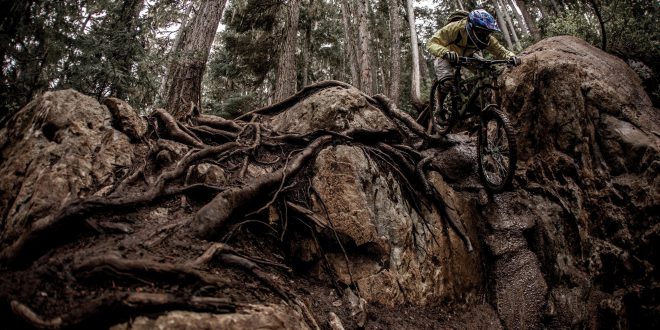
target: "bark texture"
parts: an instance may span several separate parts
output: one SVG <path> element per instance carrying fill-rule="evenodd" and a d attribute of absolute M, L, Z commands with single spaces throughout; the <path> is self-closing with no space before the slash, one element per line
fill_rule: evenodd
<path fill-rule="evenodd" d="M 351 83 L 355 86 L 360 86 L 360 62 L 358 58 L 358 38 L 355 32 L 356 30 L 351 23 L 353 19 L 353 11 L 351 5 L 348 0 L 341 0 L 341 6 L 343 26 L 345 39 L 344 43 L 347 54 L 349 58 L 349 66 L 351 74 Z"/>
<path fill-rule="evenodd" d="M 201 100 L 201 84 L 211 48 L 225 5 L 226 0 L 202 0 L 193 19 L 185 29 L 184 34 L 181 38 L 180 48 L 175 50 L 174 57 L 169 65 L 165 101 L 165 108 L 177 119 L 182 119 L 189 115 L 193 106 L 199 107 Z"/>
<path fill-rule="evenodd" d="M 391 37 L 390 54 L 390 62 L 391 66 L 388 65 L 390 72 L 390 85 L 388 93 L 389 98 L 396 104 L 399 104 L 400 92 L 401 57 L 401 20 L 399 2 L 398 0 L 388 0 L 388 10 L 390 21 L 390 33 Z"/>
<path fill-rule="evenodd" d="M 359 52 L 360 74 L 360 89 L 369 95 L 374 91 L 374 82 L 371 61 L 371 34 L 369 28 L 369 0 L 356 0 L 356 17 L 358 24 Z"/>
<path fill-rule="evenodd" d="M 284 99 L 294 94 L 297 89 L 297 69 L 296 62 L 297 38 L 301 0 L 290 0 L 285 7 L 287 22 L 285 32 L 285 39 L 281 49 L 278 64 L 274 98 L 276 102 Z"/>

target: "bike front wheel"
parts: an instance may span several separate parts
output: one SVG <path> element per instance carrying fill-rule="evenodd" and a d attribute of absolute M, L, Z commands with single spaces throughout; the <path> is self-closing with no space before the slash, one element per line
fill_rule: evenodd
<path fill-rule="evenodd" d="M 507 116 L 495 106 L 491 105 L 481 112 L 480 118 L 481 122 L 481 127 L 479 133 L 479 138 L 478 153 L 480 177 L 485 188 L 492 193 L 499 193 L 511 184 L 516 169 L 517 153 L 517 147 L 515 137 L 515 132 Z"/>

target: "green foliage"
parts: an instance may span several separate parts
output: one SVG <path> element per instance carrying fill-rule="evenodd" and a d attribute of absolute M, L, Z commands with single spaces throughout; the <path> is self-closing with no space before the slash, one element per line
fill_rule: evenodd
<path fill-rule="evenodd" d="M 593 24 L 595 19 L 593 16 L 591 22 L 587 20 L 587 17 L 584 12 L 577 10 L 568 10 L 562 15 L 552 17 L 542 20 L 540 25 L 545 37 L 550 37 L 554 36 L 567 35 L 575 36 L 585 40 L 595 45 L 600 42 L 600 38 L 597 26 Z"/>
<path fill-rule="evenodd" d="M 219 103 L 206 104 L 206 108 L 209 113 L 223 117 L 228 119 L 232 119 L 237 117 L 244 113 L 254 110 L 257 106 L 257 100 L 254 93 L 242 96 L 240 95 L 230 97 L 219 104 Z"/>

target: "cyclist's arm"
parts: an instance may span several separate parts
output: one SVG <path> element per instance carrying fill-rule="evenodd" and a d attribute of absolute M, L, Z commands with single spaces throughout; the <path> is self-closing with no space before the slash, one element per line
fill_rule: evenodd
<path fill-rule="evenodd" d="M 495 57 L 495 58 L 500 59 L 507 59 L 515 55 L 516 54 L 508 50 L 498 42 L 498 41 L 492 34 L 490 37 L 489 46 L 485 49 Z"/>
<path fill-rule="evenodd" d="M 451 50 L 448 47 L 450 43 L 457 39 L 460 29 L 461 22 L 464 26 L 464 21 L 458 21 L 448 24 L 434 34 L 429 41 L 427 45 L 427 50 L 433 55 L 442 58 L 444 54 L 445 54 Z"/>

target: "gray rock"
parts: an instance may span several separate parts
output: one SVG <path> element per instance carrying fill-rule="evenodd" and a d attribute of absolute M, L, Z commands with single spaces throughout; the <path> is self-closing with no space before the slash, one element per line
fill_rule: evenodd
<path fill-rule="evenodd" d="M 154 329 L 165 330 L 185 330 L 218 329 L 234 330 L 251 329 L 270 329 L 274 330 L 283 329 L 309 329 L 302 316 L 296 311 L 288 306 L 270 304 L 265 305 L 248 305 L 242 308 L 235 313 L 221 314 L 198 313 L 183 311 L 172 311 L 153 319 L 141 316 L 129 323 L 120 324 L 109 328 L 112 330 L 150 330 Z"/>
<path fill-rule="evenodd" d="M 133 146 L 127 136 L 111 126 L 112 117 L 109 111 L 94 99 L 72 90 L 64 90 L 45 93 L 28 104 L 7 123 L 0 131 L 3 140 L 0 144 L 0 209 L 3 213 L 0 217 L 2 231 L 0 237 L 2 244 L 9 244 L 32 222 L 53 212 L 75 198 L 92 195 L 99 189 L 115 183 L 117 179 L 115 175 L 127 169 L 133 162 Z"/>

